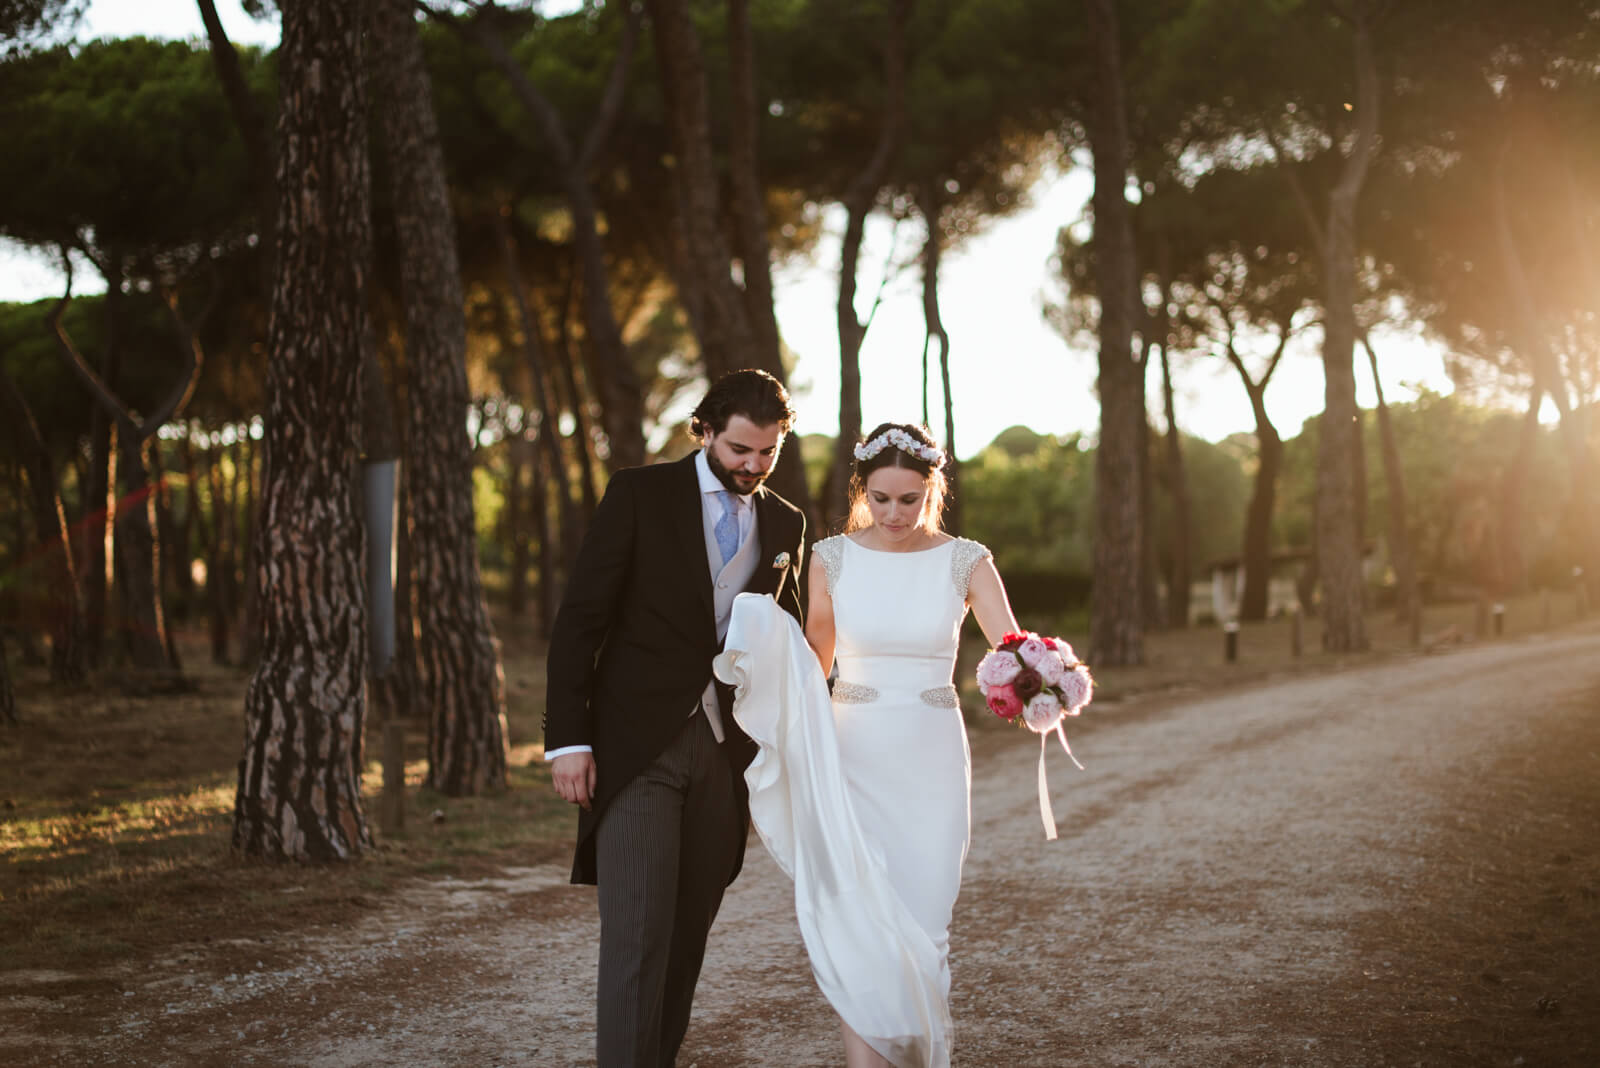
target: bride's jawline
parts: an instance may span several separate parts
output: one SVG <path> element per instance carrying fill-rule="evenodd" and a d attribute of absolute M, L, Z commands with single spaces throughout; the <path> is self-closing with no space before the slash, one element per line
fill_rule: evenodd
<path fill-rule="evenodd" d="M 935 551 L 940 548 L 953 543 L 959 539 L 945 531 L 938 531 L 943 539 L 923 549 L 907 550 L 877 549 L 862 544 L 853 533 L 862 533 L 872 528 L 868 527 L 860 531 L 843 535 L 847 541 L 866 551 L 888 555 L 916 555 L 922 553 Z"/>

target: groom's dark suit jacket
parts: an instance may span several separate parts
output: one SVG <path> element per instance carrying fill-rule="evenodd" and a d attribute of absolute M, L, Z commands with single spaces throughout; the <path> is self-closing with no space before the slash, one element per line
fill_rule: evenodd
<path fill-rule="evenodd" d="M 719 650 L 698 478 L 693 453 L 680 461 L 615 472 L 591 522 L 554 624 L 549 647 L 544 731 L 546 751 L 573 745 L 591 745 L 597 766 L 597 793 L 590 810 L 580 812 L 578 842 L 572 875 L 573 883 L 596 883 L 593 832 L 602 813 L 621 788 L 653 762 L 683 728 L 712 677 L 712 661 Z M 804 514 L 763 486 L 754 495 L 760 555 L 746 591 L 770 595 L 799 621 L 803 618 Z M 734 722 L 725 690 L 722 705 L 727 750 L 741 807 L 748 806 L 743 771 L 755 755 L 755 746 Z M 733 876 L 742 864 L 745 818 L 740 818 L 741 833 Z M 773 566 L 783 552 L 788 554 L 787 567 Z"/>

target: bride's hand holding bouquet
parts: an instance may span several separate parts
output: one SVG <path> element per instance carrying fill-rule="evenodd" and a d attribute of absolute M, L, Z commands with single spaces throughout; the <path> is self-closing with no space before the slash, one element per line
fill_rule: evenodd
<path fill-rule="evenodd" d="M 1077 716 L 1092 698 L 1093 680 L 1087 666 L 1078 660 L 1070 644 L 1061 639 L 1024 631 L 1005 634 L 999 644 L 982 658 L 976 670 L 978 686 L 990 710 L 999 717 L 1024 726 L 1040 735 L 1041 748 L 1038 778 L 1041 817 L 1049 840 L 1057 839 L 1057 829 L 1049 801 L 1045 763 L 1045 735 L 1055 733 L 1069 758 L 1082 771 L 1068 744 L 1063 727 L 1064 716 Z"/>

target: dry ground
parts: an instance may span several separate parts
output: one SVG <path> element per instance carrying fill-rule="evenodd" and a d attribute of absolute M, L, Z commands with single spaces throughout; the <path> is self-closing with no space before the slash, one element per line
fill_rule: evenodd
<path fill-rule="evenodd" d="M 1592 622 L 1538 635 L 1199 693 L 1098 701 L 1073 739 L 1088 771 L 1075 772 L 1056 750 L 1050 775 L 1063 839 L 1044 842 L 1034 801 L 1032 736 L 982 725 L 974 730 L 974 842 L 952 936 L 958 1065 L 1600 1065 L 1600 626 Z M 399 1065 L 590 1064 L 595 931 L 592 891 L 565 886 L 563 858 L 533 847 L 515 864 L 462 863 L 453 877 L 405 877 L 373 885 L 336 881 L 346 906 L 296 910 L 296 898 L 330 891 L 262 868 L 255 922 L 230 929 L 212 916 L 108 962 L 0 968 L 0 1062 L 17 1065 Z M 682 1064 L 703 1067 L 839 1064 L 831 1015 L 811 984 L 783 877 L 754 842 L 746 872 L 729 893 L 715 931 Z"/>

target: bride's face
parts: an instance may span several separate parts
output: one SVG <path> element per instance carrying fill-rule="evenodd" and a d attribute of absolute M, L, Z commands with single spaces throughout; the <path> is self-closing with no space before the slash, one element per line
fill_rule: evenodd
<path fill-rule="evenodd" d="M 882 537 L 890 541 L 899 541 L 913 536 L 920 530 L 928 492 L 927 480 L 915 471 L 895 466 L 876 469 L 868 475 L 865 485 L 866 499 L 872 519 Z"/>

